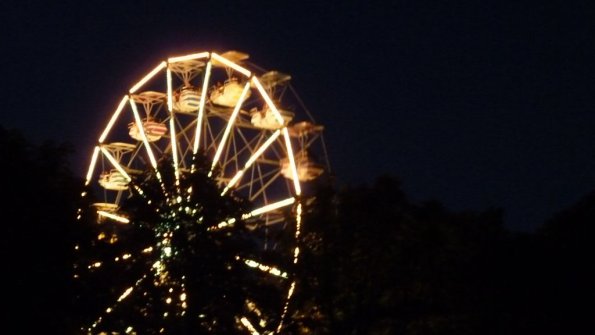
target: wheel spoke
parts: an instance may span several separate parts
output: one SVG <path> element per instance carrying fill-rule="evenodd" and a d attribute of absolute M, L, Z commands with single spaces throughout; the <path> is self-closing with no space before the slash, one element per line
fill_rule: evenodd
<path fill-rule="evenodd" d="M 250 168 L 256 160 L 276 139 L 280 135 L 280 131 L 278 129 L 263 145 L 262 144 L 258 150 L 250 157 L 241 170 L 237 172 L 235 176 L 232 178 L 223 191 L 221 195 L 223 195 L 238 182 L 248 168 Z"/>
<path fill-rule="evenodd" d="M 217 151 L 213 160 L 211 168 L 211 173 L 217 164 L 223 150 L 225 146 L 227 139 L 232 128 L 235 120 L 240 110 L 242 104 L 245 98 L 250 87 L 250 83 L 246 83 L 238 101 L 229 120 L 222 137 L 221 141 L 218 146 Z"/>
<path fill-rule="evenodd" d="M 124 107 L 129 98 L 128 94 L 127 96 L 124 96 L 110 120 L 108 124 L 103 132 L 100 137 L 98 143 L 103 143 L 113 126 Z"/>
<path fill-rule="evenodd" d="M 160 71 L 166 67 L 167 63 L 164 60 L 149 73 L 133 86 L 129 91 L 130 94 L 134 93 L 151 79 Z"/>
<path fill-rule="evenodd" d="M 300 117 L 302 101 L 287 95 L 289 75 L 261 69 L 249 62 L 247 54 L 230 50 L 226 53 L 202 52 L 168 58 L 160 62 L 133 85 L 112 113 L 93 150 L 85 177 L 85 193 L 99 199 L 86 211 L 79 209 L 77 221 L 85 215 L 101 224 L 89 227 L 92 236 L 101 241 L 81 245 L 85 252 L 90 252 L 77 268 L 95 274 L 90 280 L 109 289 L 110 294 L 98 294 L 100 311 L 82 330 L 89 333 L 176 332 L 165 318 L 178 318 L 195 311 L 201 325 L 210 328 L 229 317 L 234 325 L 253 335 L 283 333 L 289 315 L 288 308 L 296 287 L 295 266 L 299 263 L 303 208 L 300 199 L 310 191 L 306 183 L 316 171 L 308 171 L 307 157 L 318 158 L 322 127 Z M 204 281 L 184 266 L 202 261 L 191 257 L 203 254 L 213 255 L 220 252 L 221 262 L 203 262 L 214 267 L 208 273 L 224 276 L 237 275 L 239 287 L 255 289 L 242 297 L 244 305 L 227 316 L 207 307 L 230 298 L 233 286 L 215 287 L 222 280 Z M 193 291 L 198 283 L 220 291 L 209 301 L 201 301 Z M 156 323 L 133 320 L 137 317 L 162 316 Z M 129 271 L 129 275 L 119 278 L 117 271 Z M 128 326 L 119 321 L 132 322 Z M 260 299 L 265 289 L 267 296 Z"/>
<path fill-rule="evenodd" d="M 208 88 L 211 72 L 212 64 L 210 60 L 207 64 L 204 77 L 199 108 L 197 119 L 196 131 L 195 140 L 193 148 L 193 153 L 195 156 L 199 149 L 200 144 L 200 140 L 202 128 L 202 123 L 204 119 L 204 110 L 206 102 L 206 95 Z"/>
<path fill-rule="evenodd" d="M 99 146 L 95 146 L 92 156 L 90 165 L 89 166 L 88 171 L 86 175 L 85 185 L 86 187 L 89 183 L 92 177 L 93 172 L 95 167 L 100 150 Z"/>

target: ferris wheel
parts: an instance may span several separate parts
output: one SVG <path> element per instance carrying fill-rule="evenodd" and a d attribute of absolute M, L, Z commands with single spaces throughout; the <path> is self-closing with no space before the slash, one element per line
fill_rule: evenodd
<path fill-rule="evenodd" d="M 162 189 L 164 205 L 159 208 L 161 217 L 175 218 L 178 211 L 197 212 L 184 201 L 195 191 L 183 182 L 198 169 L 196 157 L 202 155 L 208 159 L 207 176 L 217 186 L 220 197 L 233 196 L 242 199 L 246 205 L 240 218 L 225 218 L 216 224 L 202 225 L 202 217 L 196 218 L 196 227 L 207 234 L 223 232 L 239 224 L 244 226 L 248 235 L 253 234 L 252 240 L 263 253 L 237 254 L 229 261 L 267 279 L 278 289 L 265 292 L 267 299 L 277 301 L 274 315 L 263 312 L 256 295 L 244 299 L 242 308 L 231 312 L 236 327 L 252 334 L 270 334 L 282 332 L 297 283 L 290 268 L 299 262 L 299 246 L 305 195 L 313 182 L 328 172 L 328 161 L 322 135 L 324 127 L 316 123 L 290 84 L 291 76 L 277 71 L 266 71 L 250 62 L 247 54 L 235 51 L 222 53 L 204 52 L 169 58 L 161 62 L 129 89 L 109 117 L 92 152 L 85 180 L 86 190 L 83 195 L 94 199 L 87 211 L 95 224 L 111 228 L 113 235 L 107 236 L 102 232 L 96 238 L 109 244 L 122 238 L 116 232 L 134 224 L 135 216 L 126 205 L 127 200 L 136 195 L 144 196 L 147 203 L 152 201 L 143 183 L 151 173 Z M 180 233 L 174 220 L 154 232 L 163 239 L 155 245 L 138 250 L 138 257 L 152 258 L 152 266 L 135 280 L 112 293 L 113 301 L 88 327 L 89 334 L 101 330 L 103 321 L 129 297 L 142 292 L 138 288 L 143 280 L 159 282 L 159 278 L 164 278 L 175 244 L 172 236 Z M 188 301 L 185 291 L 187 287 L 179 280 L 168 288 L 173 294 L 163 299 L 176 300 L 183 314 L 187 304 L 200 304 L 200 301 Z M 98 271 L 107 266 L 104 260 L 89 263 L 87 269 Z M 114 257 L 119 263 L 135 259 L 136 255 L 129 253 Z M 132 324 L 122 329 L 122 333 L 136 333 Z M 209 315 L 199 314 L 197 318 L 208 319 Z M 166 167 L 172 170 L 168 179 Z"/>

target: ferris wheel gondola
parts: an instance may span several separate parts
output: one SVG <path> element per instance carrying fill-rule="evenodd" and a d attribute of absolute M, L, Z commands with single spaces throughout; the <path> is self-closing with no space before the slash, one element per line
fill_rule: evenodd
<path fill-rule="evenodd" d="M 133 182 L 150 171 L 162 179 L 161 162 L 170 160 L 174 171 L 172 185 L 163 185 L 163 189 L 173 189 L 167 207 L 159 210 L 171 212 L 173 218 L 191 189 L 180 189 L 181 181 L 195 170 L 194 159 L 203 152 L 211 162 L 209 176 L 221 189 L 221 196 L 232 193 L 247 202 L 250 207 L 241 217 L 247 229 L 255 234 L 263 254 L 277 254 L 278 258 L 258 259 L 256 255 L 239 255 L 230 262 L 253 269 L 267 277 L 281 290 L 277 315 L 265 317 L 253 312 L 260 304 L 254 297 L 247 299 L 243 310 L 234 311 L 238 327 L 265 333 L 281 333 L 296 283 L 291 271 L 282 267 L 299 263 L 298 242 L 302 217 L 302 200 L 311 182 L 321 177 L 328 168 L 328 161 L 315 161 L 311 152 L 322 158 L 326 152 L 321 138 L 323 127 L 317 124 L 304 109 L 296 108 L 302 100 L 287 90 L 291 76 L 275 71 L 263 71 L 247 62 L 248 54 L 233 51 L 220 54 L 213 52 L 202 52 L 165 59 L 131 88 L 122 98 L 102 132 L 92 154 L 85 184 L 99 195 L 92 208 L 101 222 L 119 224 L 133 222 L 135 215 L 122 210 L 122 206 L 133 193 L 143 193 L 142 184 Z M 152 273 L 165 273 L 173 245 L 171 241 L 154 247 L 155 251 L 144 256 L 159 255 L 161 264 L 146 270 Z M 207 232 L 223 230 L 237 223 L 231 219 L 203 229 Z M 178 234 L 174 223 L 158 234 Z M 101 329 L 101 315 L 88 329 Z M 290 247 L 274 240 L 294 240 Z M 129 292 L 116 298 L 116 305 L 128 296 Z M 279 259 L 277 265 L 271 259 Z M 183 210 L 192 212 L 192 207 Z"/>

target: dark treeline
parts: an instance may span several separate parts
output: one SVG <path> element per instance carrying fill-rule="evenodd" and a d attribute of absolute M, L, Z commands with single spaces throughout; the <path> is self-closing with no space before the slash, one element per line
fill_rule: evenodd
<path fill-rule="evenodd" d="M 578 203 L 554 216 L 533 233 L 512 232 L 503 225 L 503 210 L 491 209 L 480 212 L 452 212 L 437 202 L 415 203 L 409 202 L 395 177 L 378 177 L 373 185 L 346 188 L 337 192 L 319 192 L 319 206 L 310 213 L 307 240 L 325 241 L 315 248 L 306 248 L 304 279 L 308 288 L 301 303 L 305 326 L 321 329 L 326 327 L 335 334 L 566 334 L 589 328 L 588 287 L 592 281 L 591 266 L 588 256 L 593 253 L 592 235 L 595 216 L 595 193 L 586 196 Z M 315 315 L 307 308 L 312 306 L 323 309 L 316 321 L 304 315 Z"/>
<path fill-rule="evenodd" d="M 590 312 L 589 293 L 593 230 L 595 219 L 595 193 L 584 196 L 578 203 L 552 217 L 535 232 L 523 233 L 509 231 L 504 225 L 502 209 L 490 209 L 480 212 L 455 212 L 444 207 L 438 202 L 415 203 L 409 200 L 394 177 L 383 176 L 370 185 L 352 186 L 337 190 L 329 186 L 320 186 L 304 220 L 302 262 L 297 271 L 299 282 L 294 304 L 292 333 L 305 334 L 567 334 L 589 329 Z M 37 145 L 30 143 L 20 132 L 0 127 L 0 147 L 4 194 L 2 202 L 3 233 L 1 242 L 5 287 L 3 319 L 6 329 L 19 329 L 18 333 L 74 334 L 77 324 L 72 307 L 72 272 L 76 209 L 82 182 L 69 168 L 70 146 L 48 142 Z"/>

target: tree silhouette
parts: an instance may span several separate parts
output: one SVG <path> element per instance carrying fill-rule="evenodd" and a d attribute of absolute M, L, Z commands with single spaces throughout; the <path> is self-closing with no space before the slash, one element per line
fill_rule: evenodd
<path fill-rule="evenodd" d="M 274 293 L 281 289 L 242 264 L 238 259 L 261 259 L 267 255 L 258 254 L 258 243 L 241 216 L 248 211 L 247 203 L 230 192 L 222 196 L 222 189 L 210 175 L 211 163 L 200 153 L 194 162 L 195 170 L 183 174 L 178 186 L 175 180 L 173 166 L 168 160 L 160 161 L 159 174 L 150 170 L 134 177 L 131 183 L 132 196 L 122 203 L 121 212 L 128 214 L 130 225 L 107 221 L 97 226 L 94 215 L 88 215 L 91 221 L 86 224 L 90 229 L 78 246 L 80 258 L 77 264 L 78 272 L 82 318 L 91 332 L 108 331 L 132 331 L 142 334 L 164 333 L 177 334 L 226 334 L 241 333 L 238 325 L 240 312 L 246 312 L 247 301 L 258 297 L 260 318 L 271 323 L 278 322 L 273 315 L 281 309 L 281 302 Z M 225 229 L 216 229 L 221 222 L 236 222 Z M 129 255 L 124 262 L 121 255 Z M 119 277 L 113 273 L 123 273 Z"/>
<path fill-rule="evenodd" d="M 4 194 L 1 207 L 4 231 L 1 235 L 0 246 L 4 261 L 5 287 L 13 293 L 4 296 L 5 311 L 2 316 L 6 318 L 5 327 L 17 329 L 19 333 L 38 333 L 42 331 L 53 333 L 70 333 L 70 286 L 72 259 L 71 239 L 79 180 L 75 179 L 69 168 L 68 158 L 72 151 L 70 146 L 49 141 L 36 145 L 27 140 L 20 131 L 3 129 L 0 125 L 0 154 L 3 158 L 0 167 L 0 172 Z M 33 319 L 35 322 L 24 321 Z"/>
<path fill-rule="evenodd" d="M 304 215 L 300 239 L 301 261 L 292 271 L 298 283 L 285 334 L 545 334 L 576 333 L 589 327 L 588 293 L 591 281 L 590 260 L 595 209 L 595 194 L 589 194 L 553 217 L 534 233 L 513 233 L 504 228 L 501 209 L 490 209 L 479 212 L 458 212 L 447 209 L 436 201 L 417 203 L 407 198 L 396 178 L 384 176 L 371 185 L 349 186 L 336 191 L 331 184 L 320 183 L 313 198 L 304 198 Z M 5 195 L 2 202 L 4 230 L 1 241 L 7 289 L 15 293 L 5 296 L 4 326 L 22 333 L 81 334 L 80 325 L 90 326 L 103 314 L 94 332 L 110 329 L 124 333 L 131 324 L 138 334 L 158 333 L 160 329 L 173 334 L 241 334 L 233 311 L 245 310 L 246 299 L 261 297 L 263 315 L 279 308 L 275 283 L 253 271 L 236 265 L 235 256 L 256 256 L 257 233 L 245 231 L 249 226 L 238 224 L 216 233 L 207 229 L 233 217 L 241 224 L 245 203 L 232 195 L 221 197 L 219 188 L 208 175 L 209 162 L 203 157 L 196 164 L 196 173 L 184 175 L 179 188 L 194 190 L 179 203 L 169 161 L 160 162 L 161 180 L 151 171 L 133 177 L 144 195 L 136 192 L 122 204 L 122 210 L 130 215 L 130 225 L 105 221 L 100 225 L 91 211 L 83 212 L 85 221 L 75 222 L 77 206 L 84 208 L 95 199 L 90 195 L 80 204 L 80 181 L 69 170 L 70 147 L 47 142 L 36 146 L 17 131 L 0 128 L 0 153 L 4 159 L 0 166 Z M 166 251 L 163 236 L 170 233 L 172 257 L 161 258 Z M 165 262 L 166 275 L 153 267 L 158 260 Z M 130 294 L 115 305 L 119 297 L 141 278 Z M 186 292 L 187 307 L 181 307 L 181 284 Z M 171 214 L 172 201 L 179 204 L 175 219 Z M 261 253 L 256 258 L 275 258 Z M 186 211 L 186 207 L 198 210 L 194 213 Z"/>

